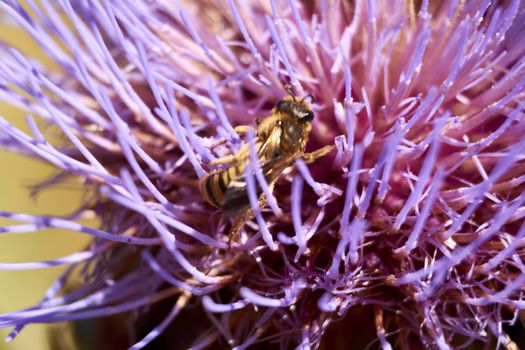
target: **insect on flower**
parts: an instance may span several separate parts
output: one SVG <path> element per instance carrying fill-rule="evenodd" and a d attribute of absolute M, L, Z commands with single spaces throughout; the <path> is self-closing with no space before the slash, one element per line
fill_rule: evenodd
<path fill-rule="evenodd" d="M 297 158 L 301 157 L 308 164 L 332 151 L 334 146 L 328 145 L 310 153 L 304 153 L 314 117 L 312 106 L 305 99 L 313 96 L 309 95 L 299 100 L 291 92 L 290 95 L 279 101 L 273 109 L 270 116 L 263 120 L 255 119 L 256 130 L 246 124 L 235 127 L 235 132 L 241 136 L 251 131 L 255 133 L 255 148 L 263 175 L 272 191 L 276 181 L 286 168 L 290 166 Z M 237 217 L 230 231 L 230 238 L 243 226 L 245 222 L 253 217 L 253 211 L 250 207 L 250 203 L 244 174 L 250 157 L 250 143 L 245 143 L 236 153 L 212 161 L 209 165 L 227 165 L 227 167 L 210 173 L 201 179 L 199 186 L 202 195 L 210 204 L 221 209 L 224 217 Z M 260 207 L 266 205 L 266 199 L 261 187 L 257 185 L 256 189 Z M 225 142 L 221 141 L 212 147 L 214 148 Z"/>

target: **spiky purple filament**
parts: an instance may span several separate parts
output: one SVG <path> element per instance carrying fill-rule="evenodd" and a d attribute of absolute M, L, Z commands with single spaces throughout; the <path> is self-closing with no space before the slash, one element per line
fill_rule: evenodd
<path fill-rule="evenodd" d="M 0 327 L 15 326 L 11 339 L 28 323 L 79 319 L 132 310 L 170 297 L 174 302 L 170 313 L 132 349 L 139 349 L 163 333 L 192 297 L 202 302 L 203 312 L 220 315 L 210 318 L 214 331 L 195 345 L 204 347 L 223 337 L 231 347 L 245 348 L 266 337 L 279 336 L 280 346 L 317 347 L 330 322 L 361 305 L 372 305 L 376 318 L 375 331 L 383 350 L 395 344 L 443 349 L 466 347 L 462 335 L 480 341 L 492 337 L 509 348 L 512 344 L 503 328 L 525 305 L 523 294 L 524 181 L 525 12 L 522 0 L 500 3 L 469 1 L 422 2 L 418 9 L 413 1 L 299 2 L 294 1 L 244 2 L 189 2 L 95 1 L 27 2 L 35 14 L 30 16 L 15 0 L 5 0 L 0 7 L 41 45 L 43 51 L 62 69 L 54 74 L 5 44 L 0 69 L 0 98 L 26 111 L 31 137 L 0 117 L 0 144 L 49 162 L 67 174 L 79 176 L 98 196 L 71 218 L 40 217 L 2 212 L 0 216 L 26 223 L 2 228 L 0 233 L 19 233 L 59 227 L 95 236 L 90 249 L 51 261 L 0 265 L 2 269 L 40 268 L 60 264 L 85 267 L 85 283 L 61 297 L 73 268 L 57 281 L 37 307 L 0 315 Z M 308 91 L 317 97 L 309 148 L 335 143 L 338 152 L 307 165 L 300 159 L 282 174 L 271 193 L 252 146 L 245 179 L 255 218 L 243 227 L 239 239 L 228 243 L 230 223 L 204 201 L 196 186 L 215 158 L 236 152 L 242 142 L 254 142 L 253 133 L 242 141 L 233 128 L 267 115 L 274 102 L 284 96 L 283 83 L 290 83 L 300 99 Z M 31 114 L 58 128 L 64 135 L 62 146 L 52 145 Z M 99 230 L 75 222 L 86 212 L 95 212 L 103 224 Z M 259 206 L 256 185 L 267 195 L 268 207 Z M 118 268 L 131 259 L 137 267 L 124 273 Z M 225 143 L 217 155 L 210 148 L 223 139 Z M 245 316 L 246 326 L 235 322 L 237 315 Z"/>

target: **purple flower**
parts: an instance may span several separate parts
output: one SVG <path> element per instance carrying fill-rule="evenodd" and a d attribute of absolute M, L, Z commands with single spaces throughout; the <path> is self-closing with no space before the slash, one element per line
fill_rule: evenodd
<path fill-rule="evenodd" d="M 138 350 L 155 339 L 170 348 L 234 347 L 241 350 L 257 344 L 296 349 L 379 346 L 384 349 L 439 349 L 468 348 L 491 341 L 494 347 L 513 348 L 518 340 L 509 335 L 525 310 L 525 272 L 523 243 L 525 238 L 525 7 L 523 1 L 318 1 L 152 1 L 41 0 L 41 7 L 28 0 L 31 14 L 13 0 L 3 0 L 4 20 L 15 22 L 28 32 L 60 69 L 52 71 L 4 44 L 0 69 L 0 98 L 27 111 L 28 135 L 0 117 L 0 145 L 48 162 L 61 170 L 61 175 L 45 184 L 51 186 L 72 175 L 81 179 L 92 196 L 68 217 L 44 217 L 0 211 L 0 216 L 22 223 L 0 229 L 6 235 L 58 227 L 93 235 L 92 245 L 84 251 L 50 261 L 0 265 L 3 270 L 34 269 L 66 264 L 70 266 L 35 307 L 0 315 L 0 327 L 14 327 L 10 340 L 28 323 L 48 323 L 126 314 L 119 327 L 131 329 L 125 345 Z M 308 152 L 334 143 L 337 151 L 308 165 L 300 158 L 280 176 L 272 193 L 267 187 L 253 151 L 245 180 L 253 205 L 257 182 L 267 195 L 267 206 L 254 206 L 255 215 L 233 239 L 228 235 L 232 222 L 207 203 L 198 191 L 198 179 L 216 169 L 209 162 L 235 151 L 249 139 L 237 135 L 233 128 L 267 116 L 277 101 L 287 95 L 284 85 L 289 83 L 298 98 L 313 93 L 315 118 L 307 147 Z M 63 135 L 61 145 L 51 145 L 36 118 L 59 129 Z M 94 213 L 102 224 L 97 228 L 83 226 L 78 221 Z M 211 146 L 225 139 L 215 155 Z"/>

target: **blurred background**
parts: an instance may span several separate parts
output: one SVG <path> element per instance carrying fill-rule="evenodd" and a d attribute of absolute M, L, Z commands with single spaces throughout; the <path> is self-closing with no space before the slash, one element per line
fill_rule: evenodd
<path fill-rule="evenodd" d="M 73 181 L 45 190 L 36 196 L 31 196 L 31 186 L 43 181 L 57 172 L 54 168 L 37 160 L 14 154 L 0 149 L 0 211 L 5 211 L 35 214 L 58 215 L 68 214 L 77 207 L 83 197 L 81 181 Z M 70 254 L 85 247 L 89 240 L 87 236 L 72 232 L 60 230 L 44 230 L 36 233 L 0 235 L 0 263 L 31 262 L 53 259 Z M 32 306 L 38 302 L 54 279 L 66 268 L 55 267 L 47 269 L 24 271 L 0 271 L 0 314 Z M 12 343 L 5 343 L 4 339 L 11 329 L 0 329 L 0 350 L 50 350 L 46 336 L 46 325 L 28 325 Z M 0 40 L 16 47 L 25 55 L 39 58 L 50 67 L 54 66 L 40 51 L 38 46 L 24 32 L 14 24 L 0 24 Z M 0 115 L 26 132 L 23 112 L 0 101 Z M 0 226 L 18 223 L 0 219 Z M 6 15 L 0 9 L 0 17 Z"/>

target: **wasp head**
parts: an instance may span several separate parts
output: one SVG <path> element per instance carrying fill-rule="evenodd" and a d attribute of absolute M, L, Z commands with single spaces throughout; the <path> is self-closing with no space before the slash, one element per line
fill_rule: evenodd
<path fill-rule="evenodd" d="M 314 118 L 314 113 L 310 105 L 302 99 L 303 100 L 298 100 L 292 97 L 287 97 L 277 103 L 275 108 L 277 112 L 284 113 L 290 115 L 294 117 L 298 120 L 306 122 L 311 122 Z"/>

